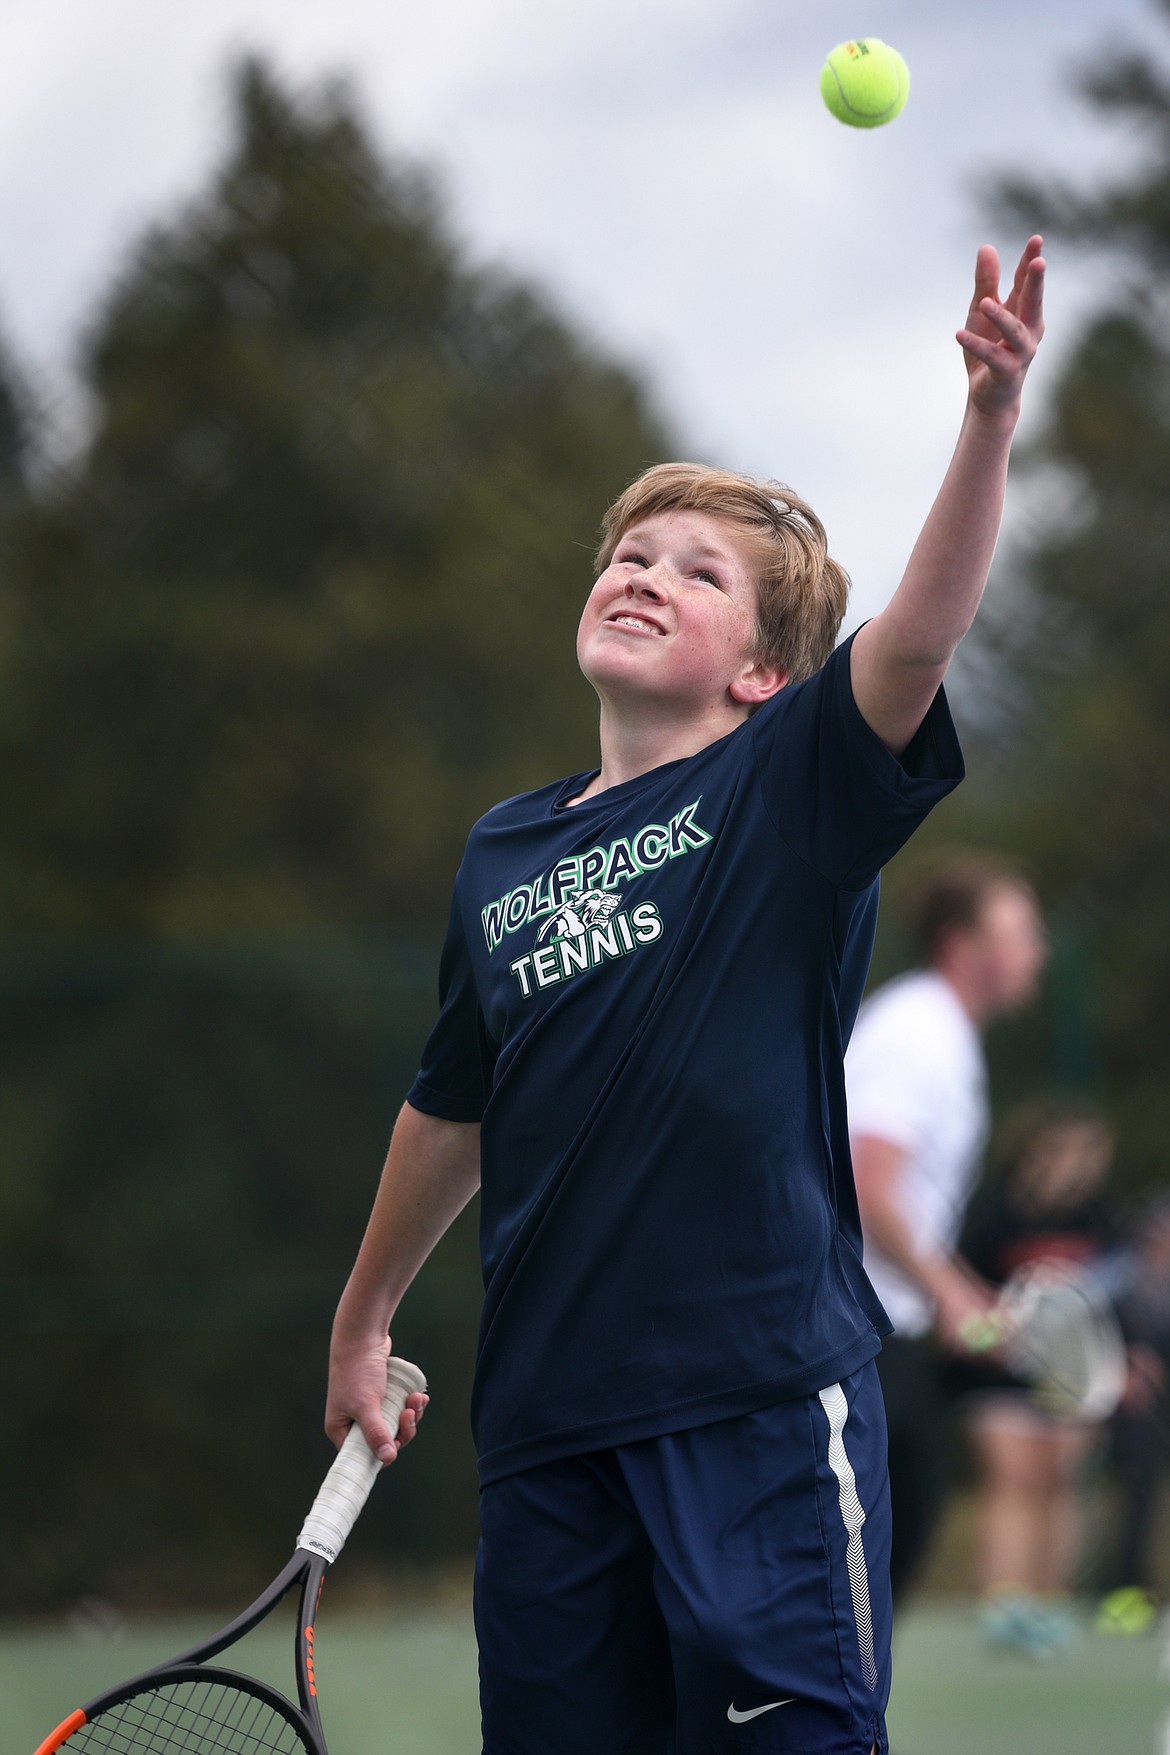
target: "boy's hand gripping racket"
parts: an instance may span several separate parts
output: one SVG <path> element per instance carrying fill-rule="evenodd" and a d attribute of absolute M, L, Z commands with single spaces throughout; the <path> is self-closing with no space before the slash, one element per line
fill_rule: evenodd
<path fill-rule="evenodd" d="M 253 1755 L 327 1755 L 319 1713 L 313 1660 L 314 1620 L 326 1569 L 338 1555 L 382 1467 L 355 1422 L 339 1450 L 303 1526 L 293 1558 L 245 1612 L 201 1644 L 103 1694 L 71 1714 L 40 1746 L 35 1755 L 66 1749 L 68 1755 Z M 294 1657 L 298 1705 L 261 1680 L 207 1663 L 259 1624 L 294 1586 L 300 1586 Z M 387 1366 L 388 1387 L 382 1411 L 395 1434 L 408 1396 L 427 1389 L 422 1371 L 407 1361 L 391 1356 Z"/>

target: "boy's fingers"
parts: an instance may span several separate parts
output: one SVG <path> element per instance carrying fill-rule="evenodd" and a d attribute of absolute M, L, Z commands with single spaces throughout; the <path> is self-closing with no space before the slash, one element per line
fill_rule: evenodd
<path fill-rule="evenodd" d="M 1046 265 L 1041 254 L 1042 240 L 1038 234 L 1030 239 L 1017 267 L 1011 294 L 1007 302 L 1009 308 L 1020 313 L 1032 327 L 1041 322 L 1044 280 Z"/>
<path fill-rule="evenodd" d="M 993 369 L 999 367 L 1001 344 L 997 341 L 980 336 L 969 330 L 959 330 L 956 334 L 956 338 L 965 351 L 979 359 Z"/>
<path fill-rule="evenodd" d="M 981 307 L 982 313 L 1012 347 L 1019 351 L 1028 351 L 1031 346 L 1031 337 L 1028 327 L 1022 319 L 1004 306 L 989 300 Z"/>
<path fill-rule="evenodd" d="M 972 309 L 978 309 L 984 297 L 998 297 L 999 269 L 999 260 L 997 251 L 990 245 L 982 245 L 977 254 L 975 276 L 975 291 L 972 303 Z"/>
<path fill-rule="evenodd" d="M 1029 264 L 1029 270 L 1025 278 L 1018 306 L 1021 315 L 1031 328 L 1042 327 L 1043 301 L 1045 280 L 1046 264 L 1042 258 L 1036 257 Z"/>
<path fill-rule="evenodd" d="M 417 1432 L 418 1424 L 429 1398 L 419 1391 L 409 1397 L 400 1415 L 396 1438 L 380 1413 L 363 1422 L 363 1432 L 371 1449 L 384 1464 L 395 1460 L 400 1449 L 411 1441 Z"/>
<path fill-rule="evenodd" d="M 999 276 L 999 257 L 993 246 L 982 245 L 977 254 L 975 288 L 969 321 L 973 329 L 977 318 L 989 321 L 1004 332 L 996 314 L 984 308 L 984 300 L 992 299 L 998 308 L 1019 316 L 1029 330 L 1042 331 L 1042 317 L 1045 264 L 1042 257 L 1043 238 L 1035 233 L 1027 242 L 1017 264 L 1010 293 L 1005 301 L 1000 299 L 998 288 Z"/>
<path fill-rule="evenodd" d="M 408 1443 L 415 1437 L 428 1400 L 425 1395 L 417 1394 L 411 1396 L 403 1410 L 399 1423 L 398 1440 L 399 1448 Z"/>
<path fill-rule="evenodd" d="M 1043 240 L 1039 234 L 1034 234 L 1027 242 L 1022 253 L 1016 270 L 1014 284 L 1017 289 L 1022 288 L 1028 276 L 1032 263 L 1039 258 L 1042 250 Z"/>
<path fill-rule="evenodd" d="M 370 1450 L 384 1462 L 392 1460 L 397 1453 L 397 1444 L 378 1408 L 369 1413 L 352 1417 L 341 1415 L 330 1418 L 326 1423 L 325 1432 L 336 1447 L 340 1448 L 354 1426 L 358 1426 Z"/>
<path fill-rule="evenodd" d="M 970 328 L 958 331 L 956 337 L 965 350 L 979 359 L 999 375 L 1006 376 L 1026 369 L 1035 355 L 1040 332 L 996 300 L 987 297 L 980 305 L 978 315 L 995 334 L 989 335 Z"/>
<path fill-rule="evenodd" d="M 370 1449 L 384 1465 L 394 1461 L 398 1453 L 399 1445 L 385 1421 L 379 1416 L 370 1418 L 361 1422 L 363 1434 Z"/>

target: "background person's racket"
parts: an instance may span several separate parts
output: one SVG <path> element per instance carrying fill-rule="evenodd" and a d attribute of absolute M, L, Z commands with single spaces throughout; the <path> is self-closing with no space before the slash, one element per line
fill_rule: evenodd
<path fill-rule="evenodd" d="M 340 1551 L 382 1467 L 355 1424 L 340 1448 L 302 1528 L 292 1560 L 245 1612 L 205 1641 L 152 1670 L 123 1683 L 73 1713 L 39 1746 L 36 1755 L 64 1749 L 73 1755 L 225 1755 L 327 1755 L 318 1708 L 313 1658 L 314 1620 L 325 1571 Z M 295 1666 L 298 1706 L 269 1685 L 240 1673 L 207 1664 L 259 1624 L 294 1586 L 300 1590 L 295 1642 Z M 388 1362 L 384 1415 L 395 1434 L 408 1395 L 426 1390 L 425 1377 L 415 1365 L 392 1356 Z"/>
<path fill-rule="evenodd" d="M 1033 1399 L 1049 1411 L 1094 1422 L 1108 1417 L 1118 1405 L 1126 1380 L 1126 1355 L 1122 1335 L 1106 1293 L 1090 1274 L 1041 1265 L 1021 1270 L 1004 1285 L 992 1311 L 964 1326 L 963 1339 L 972 1352 L 995 1353 L 1011 1371 L 1031 1384 Z"/>

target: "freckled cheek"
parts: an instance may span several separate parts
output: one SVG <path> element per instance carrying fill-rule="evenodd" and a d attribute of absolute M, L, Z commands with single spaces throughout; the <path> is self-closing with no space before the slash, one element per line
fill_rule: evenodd
<path fill-rule="evenodd" d="M 736 659 L 746 646 L 747 642 L 740 627 L 721 622 L 697 631 L 696 650 L 704 655 L 712 671 L 721 670 L 727 663 Z"/>

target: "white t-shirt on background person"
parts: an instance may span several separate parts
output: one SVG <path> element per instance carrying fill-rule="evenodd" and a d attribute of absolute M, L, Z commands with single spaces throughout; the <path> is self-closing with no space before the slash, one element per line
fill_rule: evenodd
<path fill-rule="evenodd" d="M 906 1155 L 898 1187 L 898 1203 L 910 1237 L 923 1252 L 953 1253 L 987 1137 L 990 1123 L 986 1067 L 978 1031 L 947 980 L 932 970 L 919 970 L 896 978 L 875 991 L 862 1006 L 844 1062 L 850 1137 L 875 1136 L 900 1148 Z M 928 1332 L 934 1319 L 930 1300 L 866 1239 L 864 1267 L 898 1334 L 914 1337 Z"/>

